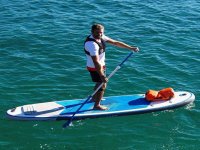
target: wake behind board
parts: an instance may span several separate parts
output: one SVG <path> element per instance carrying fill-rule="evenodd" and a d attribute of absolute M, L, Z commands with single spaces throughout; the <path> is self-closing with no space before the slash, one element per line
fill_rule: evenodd
<path fill-rule="evenodd" d="M 140 114 L 158 111 L 172 109 L 186 105 L 194 101 L 195 97 L 193 93 L 182 91 L 184 92 L 175 92 L 175 96 L 171 100 L 167 101 L 162 101 L 150 102 L 145 99 L 143 94 L 127 95 L 117 96 L 105 97 L 101 103 L 110 109 L 103 111 L 97 110 L 93 110 L 94 103 L 90 102 L 86 103 L 74 117 L 74 120 L 89 118 L 103 117 L 110 116 L 116 116 L 127 115 Z M 12 119 L 23 120 L 65 120 L 70 119 L 73 114 L 81 105 L 86 99 L 80 99 L 78 100 L 67 100 L 50 102 L 33 104 L 21 106 L 11 109 L 7 111 L 7 116 Z"/>

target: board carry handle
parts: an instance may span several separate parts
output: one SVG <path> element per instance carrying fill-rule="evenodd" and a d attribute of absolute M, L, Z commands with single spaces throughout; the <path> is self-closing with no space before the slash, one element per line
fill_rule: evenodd
<path fill-rule="evenodd" d="M 72 115 L 68 121 L 67 119 L 67 122 L 63 124 L 63 128 L 65 128 L 71 125 L 75 115 L 77 114 L 77 111 L 78 113 L 80 109 L 92 98 L 103 85 L 104 83 L 102 82 L 96 90 L 90 95 L 88 97 L 82 104 Z M 132 56 L 133 52 L 131 52 L 119 65 L 115 68 L 107 78 L 108 78 L 108 81 L 121 67 L 128 59 L 128 58 Z"/>

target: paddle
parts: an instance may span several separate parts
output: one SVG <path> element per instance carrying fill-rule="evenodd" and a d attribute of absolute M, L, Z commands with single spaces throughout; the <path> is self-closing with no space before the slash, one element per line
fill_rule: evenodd
<path fill-rule="evenodd" d="M 66 127 L 71 125 L 74 118 L 74 117 L 77 113 L 84 105 L 85 104 L 93 97 L 96 93 L 103 85 L 103 83 L 101 83 L 101 85 L 87 98 L 77 110 L 73 113 L 71 117 L 67 122 L 63 124 L 63 128 L 67 128 Z M 116 72 L 117 72 L 128 58 L 132 56 L 131 55 L 134 53 L 132 51 L 117 67 L 115 69 L 107 78 L 108 78 L 108 81 L 115 73 Z"/>

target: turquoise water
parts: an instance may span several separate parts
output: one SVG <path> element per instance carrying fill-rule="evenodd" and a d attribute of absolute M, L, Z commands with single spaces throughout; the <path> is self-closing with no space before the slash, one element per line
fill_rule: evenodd
<path fill-rule="evenodd" d="M 200 60 L 200 2 L 195 0 L 161 1 L 115 0 L 111 1 L 77 0 L 24 1 L 26 0 L 12 1 L 2 0 L 0 10 L 0 84 L 0 118 L 1 123 L 0 130 L 0 149 L 12 149 L 16 150 L 31 149 L 41 149 L 45 150 L 64 149 L 73 150 L 77 149 L 122 150 L 160 149 L 167 150 L 194 150 L 199 149 L 200 143 L 199 99 L 200 87 L 199 68 Z M 178 91 L 183 90 L 193 92 L 196 97 L 195 103 L 175 110 L 132 116 L 92 119 L 74 122 L 74 126 L 67 129 L 60 128 L 65 121 L 49 122 L 40 122 L 12 121 L 5 117 L 6 110 L 20 105 L 58 100 L 84 98 L 91 93 L 93 86 L 88 73 L 85 68 L 85 56 L 83 50 L 83 43 L 85 38 L 90 32 L 90 26 L 95 22 L 104 24 L 106 36 L 140 47 L 140 52 L 133 55 L 115 75 L 111 78 L 106 92 L 106 96 L 142 93 L 149 89 L 158 90 L 167 87 L 172 87 Z M 107 73 L 111 73 L 130 51 L 107 45 Z"/>

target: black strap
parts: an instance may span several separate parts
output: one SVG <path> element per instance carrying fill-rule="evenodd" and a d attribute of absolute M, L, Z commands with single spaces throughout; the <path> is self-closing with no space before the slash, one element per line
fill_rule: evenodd
<path fill-rule="evenodd" d="M 99 55 L 103 53 L 104 51 L 105 53 L 105 50 L 106 46 L 104 41 L 102 40 L 104 39 L 101 39 L 101 43 L 97 42 L 95 39 L 91 38 L 90 39 L 90 34 L 86 39 L 84 43 L 84 44 L 89 41 L 92 41 L 98 44 L 99 48 Z M 84 50 L 87 55 L 91 55 L 90 54 L 85 48 Z"/>

